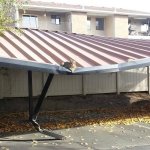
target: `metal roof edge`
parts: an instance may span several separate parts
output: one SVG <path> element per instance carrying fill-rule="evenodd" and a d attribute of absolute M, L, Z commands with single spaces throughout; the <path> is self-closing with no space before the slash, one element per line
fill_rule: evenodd
<path fill-rule="evenodd" d="M 150 57 L 146 58 L 135 60 L 131 60 L 133 61 L 117 64 L 103 66 L 87 67 L 82 68 L 78 68 L 72 73 L 75 74 L 84 74 L 99 73 L 109 73 L 123 71 L 131 69 L 139 68 L 144 67 L 150 66 Z"/>
<path fill-rule="evenodd" d="M 124 63 L 118 64 L 119 71 L 122 71 L 132 69 L 144 67 L 150 66 L 150 57 L 145 58 L 136 60 L 132 60 L 128 62 Z"/>
<path fill-rule="evenodd" d="M 30 8 L 37 8 L 48 9 L 62 11 L 68 11 L 66 12 L 71 11 L 69 12 L 73 11 L 80 12 L 93 13 L 91 12 L 96 13 L 104 13 L 114 15 L 112 14 L 128 15 L 143 16 L 147 17 L 150 16 L 150 13 L 148 12 L 139 11 L 135 10 L 131 10 L 119 8 L 111 7 L 110 11 L 109 9 L 108 11 L 107 7 L 102 7 L 98 7 L 101 9 L 97 10 L 90 8 L 86 8 L 86 5 L 82 5 L 81 8 L 73 8 L 73 7 L 74 6 L 70 5 L 71 7 L 65 7 L 65 5 L 63 9 L 63 7 L 51 6 L 38 5 L 32 4 L 24 4 L 24 7 L 27 7 L 30 11 Z M 105 10 L 104 8 L 105 8 L 107 9 Z M 93 6 L 88 6 L 91 7 Z M 108 8 L 110 8 L 109 6 Z"/>
<path fill-rule="evenodd" d="M 114 64 L 112 65 L 99 66 L 89 67 L 78 68 L 72 73 L 75 74 L 84 74 L 99 73 L 103 73 L 118 72 L 119 71 L 118 66 L 118 64 Z"/>
<path fill-rule="evenodd" d="M 18 69 L 27 70 L 37 71 L 50 73 L 57 74 L 67 74 L 71 72 L 69 70 L 64 68 L 64 67 L 56 65 L 41 63 L 40 63 L 28 61 L 19 60 L 10 58 L 6 58 L 0 57 L 0 67 L 14 68 Z"/>
<path fill-rule="evenodd" d="M 18 69 L 27 70 L 37 71 L 50 73 L 57 74 L 83 74 L 100 73 L 109 73 L 123 71 L 131 69 L 139 68 L 143 67 L 150 66 L 150 57 L 137 60 L 135 60 L 128 62 L 119 64 L 115 64 L 111 65 L 102 66 L 86 67 L 78 68 L 73 72 L 61 66 L 48 64 L 32 62 L 20 60 L 13 59 L 0 57 L 0 67 L 14 68 Z"/>

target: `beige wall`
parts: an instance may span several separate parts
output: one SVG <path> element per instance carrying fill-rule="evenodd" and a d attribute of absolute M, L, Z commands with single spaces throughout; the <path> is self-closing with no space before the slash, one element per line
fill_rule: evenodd
<path fill-rule="evenodd" d="M 128 16 L 116 15 L 114 17 L 114 22 L 115 30 L 114 28 L 115 32 L 115 37 L 120 37 L 127 38 L 128 36 Z"/>
<path fill-rule="evenodd" d="M 114 31 L 115 27 L 114 16 L 107 16 L 105 19 L 105 35 L 107 36 L 114 37 L 115 35 L 115 29 Z"/>
<path fill-rule="evenodd" d="M 116 15 L 112 15 L 114 16 L 110 16 L 106 17 L 106 25 L 105 23 L 106 27 L 106 31 L 105 29 L 106 36 L 115 37 L 120 37 L 127 38 L 128 36 L 128 16 Z"/>
<path fill-rule="evenodd" d="M 72 12 L 71 15 L 72 28 L 72 32 L 74 33 L 78 33 L 85 34 L 87 33 L 87 27 L 86 29 L 87 25 L 87 14 L 86 13 L 82 13 Z"/>

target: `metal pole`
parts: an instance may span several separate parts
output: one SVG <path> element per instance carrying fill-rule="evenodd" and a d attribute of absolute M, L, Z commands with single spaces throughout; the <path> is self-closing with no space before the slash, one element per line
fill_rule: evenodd
<path fill-rule="evenodd" d="M 32 97 L 33 93 L 32 88 L 32 71 L 28 71 L 28 88 L 29 102 L 29 120 L 31 121 L 32 120 L 33 110 L 33 102 Z"/>
<path fill-rule="evenodd" d="M 49 75 L 43 89 L 41 94 L 35 107 L 33 114 L 33 119 L 36 120 L 38 114 L 41 107 L 43 101 L 45 97 L 51 82 L 53 78 L 54 74 L 49 74 Z"/>
<path fill-rule="evenodd" d="M 147 82 L 148 90 L 148 94 L 150 94 L 150 73 L 149 75 L 150 67 L 148 65 L 147 68 Z"/>

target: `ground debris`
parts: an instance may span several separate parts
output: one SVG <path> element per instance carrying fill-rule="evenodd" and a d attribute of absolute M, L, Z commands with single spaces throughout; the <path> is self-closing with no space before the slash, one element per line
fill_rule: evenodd
<path fill-rule="evenodd" d="M 99 125 L 110 126 L 121 124 L 129 125 L 137 122 L 141 122 L 150 123 L 150 102 L 140 101 L 136 104 L 136 103 L 129 105 L 127 105 L 119 103 L 119 107 L 117 101 L 116 106 L 113 100 L 113 105 L 100 108 L 86 109 L 77 110 L 61 111 L 49 111 L 41 112 L 39 115 L 38 120 L 41 125 L 41 127 L 49 129 L 64 129 L 68 128 L 77 127 L 88 125 L 93 125 L 93 129 L 92 127 L 89 132 L 96 132 L 95 127 Z M 35 130 L 31 124 L 27 121 L 28 119 L 28 115 L 27 111 L 22 113 L 10 113 L 0 114 L 0 135 L 1 133 L 22 132 L 31 131 L 35 131 Z M 134 95 L 134 99 L 135 97 L 135 93 Z M 140 100 L 140 95 L 139 98 Z"/>

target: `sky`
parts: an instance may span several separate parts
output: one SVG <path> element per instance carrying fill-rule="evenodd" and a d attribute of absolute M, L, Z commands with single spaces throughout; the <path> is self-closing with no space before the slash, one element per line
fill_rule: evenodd
<path fill-rule="evenodd" d="M 73 4 L 88 5 L 98 6 L 109 7 L 113 7 L 122 8 L 136 10 L 148 12 L 150 12 L 150 0 L 39 0 L 42 1 L 51 2 L 66 3 Z M 35 1 L 37 0 L 32 0 Z"/>

